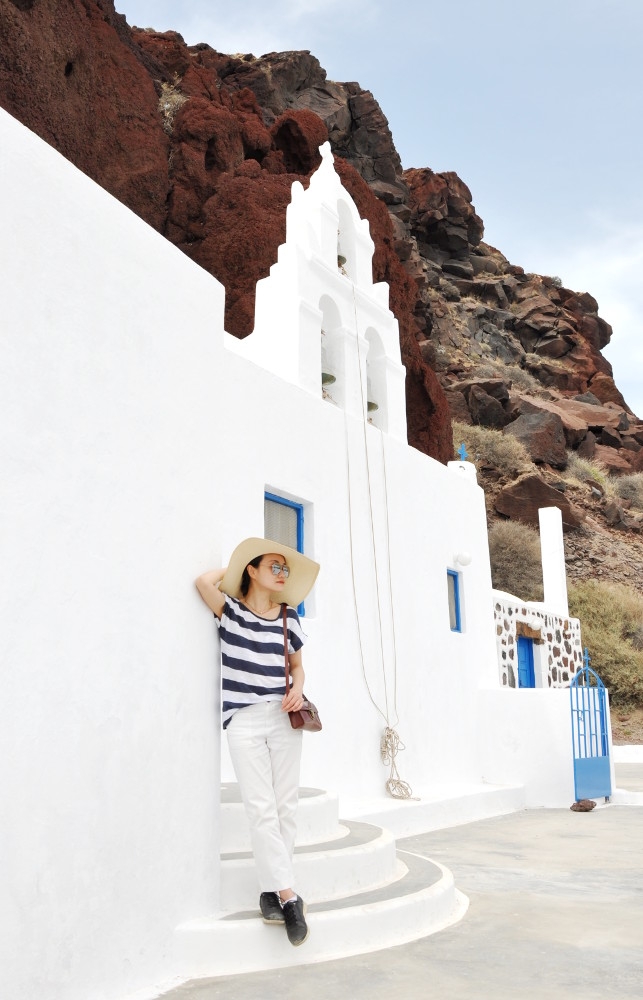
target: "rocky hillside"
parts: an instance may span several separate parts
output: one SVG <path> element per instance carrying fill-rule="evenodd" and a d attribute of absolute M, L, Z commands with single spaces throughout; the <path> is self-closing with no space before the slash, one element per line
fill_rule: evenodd
<path fill-rule="evenodd" d="M 268 271 L 285 236 L 285 211 L 293 179 L 305 183 L 319 163 L 318 146 L 329 138 L 343 181 L 370 224 L 375 243 L 374 278 L 391 284 L 391 306 L 399 321 L 403 361 L 407 369 L 407 412 L 410 444 L 444 462 L 452 457 L 451 418 L 514 435 L 523 442 L 536 465 L 537 474 L 495 485 L 506 492 L 493 514 L 521 518 L 539 502 L 570 501 L 555 484 L 571 450 L 619 475 L 643 471 L 643 423 L 630 411 L 613 380 L 611 367 L 601 352 L 613 333 L 591 295 L 563 288 L 556 277 L 528 274 L 483 241 L 483 224 L 473 205 L 470 191 L 455 173 L 402 168 L 387 122 L 375 98 L 356 83 L 332 83 L 310 52 L 273 53 L 260 57 L 223 55 L 205 43 L 188 47 L 179 34 L 131 28 L 109 0 L 68 0 L 62 8 L 37 0 L 0 0 L 0 104 L 226 285 L 226 328 L 241 338 L 253 330 L 254 284 Z M 621 541 L 640 531 L 640 520 L 622 503 L 595 497 L 587 487 L 598 523 Z M 566 517 L 570 526 L 588 522 L 579 513 L 585 493 Z"/>

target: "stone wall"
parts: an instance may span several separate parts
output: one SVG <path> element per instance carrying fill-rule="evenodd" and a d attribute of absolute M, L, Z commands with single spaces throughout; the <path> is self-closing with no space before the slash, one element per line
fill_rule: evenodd
<path fill-rule="evenodd" d="M 494 615 L 500 682 L 503 687 L 518 688 L 518 668 L 517 637 L 523 636 L 534 640 L 534 670 L 536 687 L 553 688 L 568 686 L 572 678 L 582 666 L 583 655 L 579 619 L 549 613 L 540 604 L 521 602 L 514 596 L 494 591 Z"/>

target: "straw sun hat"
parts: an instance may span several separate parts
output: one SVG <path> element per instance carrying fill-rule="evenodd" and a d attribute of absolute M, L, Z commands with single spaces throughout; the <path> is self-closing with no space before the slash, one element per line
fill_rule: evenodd
<path fill-rule="evenodd" d="M 262 538 L 248 538 L 241 542 L 232 553 L 225 575 L 219 585 L 219 589 L 230 596 L 243 601 L 240 587 L 243 571 L 250 562 L 258 556 L 271 553 L 278 554 L 284 558 L 291 571 L 280 594 L 281 600 L 291 606 L 296 607 L 302 602 L 313 586 L 320 568 L 319 564 L 292 548 L 276 541 Z"/>

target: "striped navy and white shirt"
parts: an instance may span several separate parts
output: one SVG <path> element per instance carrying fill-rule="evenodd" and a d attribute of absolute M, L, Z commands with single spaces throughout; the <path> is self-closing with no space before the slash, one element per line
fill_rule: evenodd
<path fill-rule="evenodd" d="M 226 595 L 224 608 L 220 619 L 215 616 L 221 641 L 222 677 L 222 724 L 225 729 L 236 711 L 264 700 L 281 701 L 285 692 L 283 619 L 281 614 L 273 621 L 258 616 L 238 600 Z M 297 612 L 288 605 L 287 610 L 287 627 L 290 653 L 296 652 L 303 646 L 306 637 L 302 630 Z"/>

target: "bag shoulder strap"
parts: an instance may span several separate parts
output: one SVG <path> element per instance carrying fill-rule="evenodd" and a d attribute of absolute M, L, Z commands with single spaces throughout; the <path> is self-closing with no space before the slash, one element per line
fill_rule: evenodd
<path fill-rule="evenodd" d="M 284 658 L 285 670 L 286 694 L 290 690 L 291 684 L 289 658 L 287 625 L 287 603 L 282 603 L 282 615 L 284 639 Z"/>

